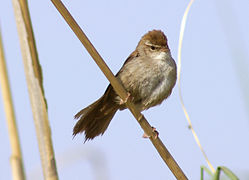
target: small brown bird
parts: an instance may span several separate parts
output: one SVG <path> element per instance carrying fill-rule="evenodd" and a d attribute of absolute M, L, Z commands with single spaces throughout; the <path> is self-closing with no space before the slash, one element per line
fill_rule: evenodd
<path fill-rule="evenodd" d="M 176 65 L 174 60 L 171 56 L 170 50 L 167 43 L 167 39 L 163 32 L 159 30 L 153 30 L 144 35 L 139 42 L 135 50 L 127 59 L 120 70 L 116 75 L 117 79 L 119 80 L 130 95 L 132 101 L 140 111 L 142 111 L 159 104 L 170 95 L 173 88 L 176 82 Z M 103 135 L 117 110 L 122 110 L 126 109 L 125 103 L 122 100 L 116 93 L 110 83 L 103 96 L 93 103 L 76 114 L 74 118 L 79 119 L 73 130 L 73 135 L 84 132 L 85 134 L 85 141 L 92 139 L 99 135 Z"/>

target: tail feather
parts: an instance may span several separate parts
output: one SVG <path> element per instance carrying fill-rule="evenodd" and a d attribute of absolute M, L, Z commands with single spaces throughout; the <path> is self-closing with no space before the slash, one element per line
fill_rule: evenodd
<path fill-rule="evenodd" d="M 110 85 L 103 96 L 92 104 L 78 112 L 75 116 L 76 119 L 79 119 L 75 126 L 73 130 L 73 134 L 74 136 L 79 133 L 85 133 L 85 141 L 92 139 L 99 135 L 103 135 L 111 121 L 116 112 L 119 108 L 119 105 L 113 101 L 113 93 L 115 93 Z"/>

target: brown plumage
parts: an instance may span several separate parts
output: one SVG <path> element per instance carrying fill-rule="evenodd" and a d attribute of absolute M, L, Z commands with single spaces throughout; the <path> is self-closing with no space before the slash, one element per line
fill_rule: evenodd
<path fill-rule="evenodd" d="M 138 46 L 142 43 L 148 40 L 152 44 L 168 47 L 167 43 L 167 39 L 163 32 L 159 30 L 152 30 L 154 31 L 150 31 L 143 36 L 138 44 Z"/>
<path fill-rule="evenodd" d="M 129 56 L 116 76 L 118 80 L 122 83 L 125 89 L 130 93 L 133 102 L 141 112 L 142 111 L 159 104 L 170 95 L 176 81 L 176 66 L 167 44 L 167 39 L 163 32 L 159 30 L 153 30 L 144 35 L 139 42 L 134 52 Z M 122 110 L 127 108 L 122 102 L 119 96 L 115 92 L 111 85 L 109 85 L 103 96 L 93 103 L 76 114 L 74 118 L 79 119 L 73 130 L 73 135 L 84 132 L 85 134 L 85 141 L 92 139 L 99 135 L 102 135 L 106 130 L 117 110 Z"/>
<path fill-rule="evenodd" d="M 93 103 L 87 107 L 83 109 L 75 115 L 75 119 L 80 119 L 76 124 L 73 130 L 73 135 L 75 135 L 80 132 L 85 131 L 85 140 L 92 139 L 97 136 L 104 133 L 114 115 L 119 108 L 118 104 L 114 102 L 114 99 L 113 94 L 116 94 L 115 93 L 111 85 L 109 85 L 106 91 L 103 96 Z"/>

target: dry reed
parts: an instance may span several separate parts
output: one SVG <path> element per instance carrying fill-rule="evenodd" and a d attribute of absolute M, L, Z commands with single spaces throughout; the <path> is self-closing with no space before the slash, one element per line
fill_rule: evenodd
<path fill-rule="evenodd" d="M 15 16 L 19 37 L 24 67 L 28 88 L 29 95 L 30 99 L 36 131 L 39 148 L 43 171 L 44 179 L 49 180 L 57 180 L 58 178 L 55 160 L 51 136 L 51 131 L 48 119 L 46 99 L 45 98 L 42 83 L 42 74 L 35 43 L 28 7 L 26 0 L 12 0 L 13 4 Z"/>
<path fill-rule="evenodd" d="M 94 47 L 88 39 L 87 37 L 77 23 L 73 18 L 69 12 L 60 0 L 51 0 L 54 5 L 64 18 L 65 20 L 74 32 L 78 38 L 92 57 L 96 63 L 105 75 L 119 96 L 124 100 L 128 99 L 126 105 L 137 120 L 137 121 L 146 134 L 150 136 L 150 139 L 154 146 L 157 150 L 161 157 L 178 180 L 186 180 L 187 178 L 183 172 L 169 152 L 165 146 L 162 142 L 159 137 L 155 138 L 156 137 L 156 133 L 152 131 L 151 125 L 148 122 L 145 118 L 141 113 L 129 99 L 127 93 L 123 87 L 115 77 L 102 58 Z"/>
<path fill-rule="evenodd" d="M 12 174 L 13 180 L 25 180 L 25 176 L 21 150 L 19 137 L 18 134 L 18 130 L 17 128 L 15 116 L 13 104 L 8 76 L 7 69 L 5 61 L 3 46 L 1 35 L 1 31 L 0 34 L 0 81 L 3 99 L 3 101 L 6 117 L 11 148 L 12 153 L 11 154 L 10 161 L 12 170 Z"/>

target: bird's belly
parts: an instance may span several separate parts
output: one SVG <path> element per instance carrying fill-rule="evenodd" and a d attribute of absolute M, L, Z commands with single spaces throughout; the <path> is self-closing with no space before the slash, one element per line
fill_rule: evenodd
<path fill-rule="evenodd" d="M 176 79 L 175 74 L 174 72 L 170 71 L 165 71 L 158 77 L 152 77 L 150 82 L 148 86 L 141 89 L 141 95 L 142 99 L 141 104 L 141 108 L 139 109 L 143 110 L 147 109 L 153 106 L 155 106 L 159 104 L 170 95 L 173 87 L 174 87 Z"/>
<path fill-rule="evenodd" d="M 133 101 L 141 111 L 147 109 L 151 107 L 159 104 L 170 95 L 173 87 L 174 87 L 176 80 L 176 70 L 175 66 L 170 64 L 166 62 L 158 62 L 155 66 L 151 66 L 147 67 L 143 64 L 139 67 L 138 65 L 133 67 L 138 67 L 133 69 L 129 67 L 129 72 L 122 73 L 119 77 L 125 89 L 131 94 Z"/>

